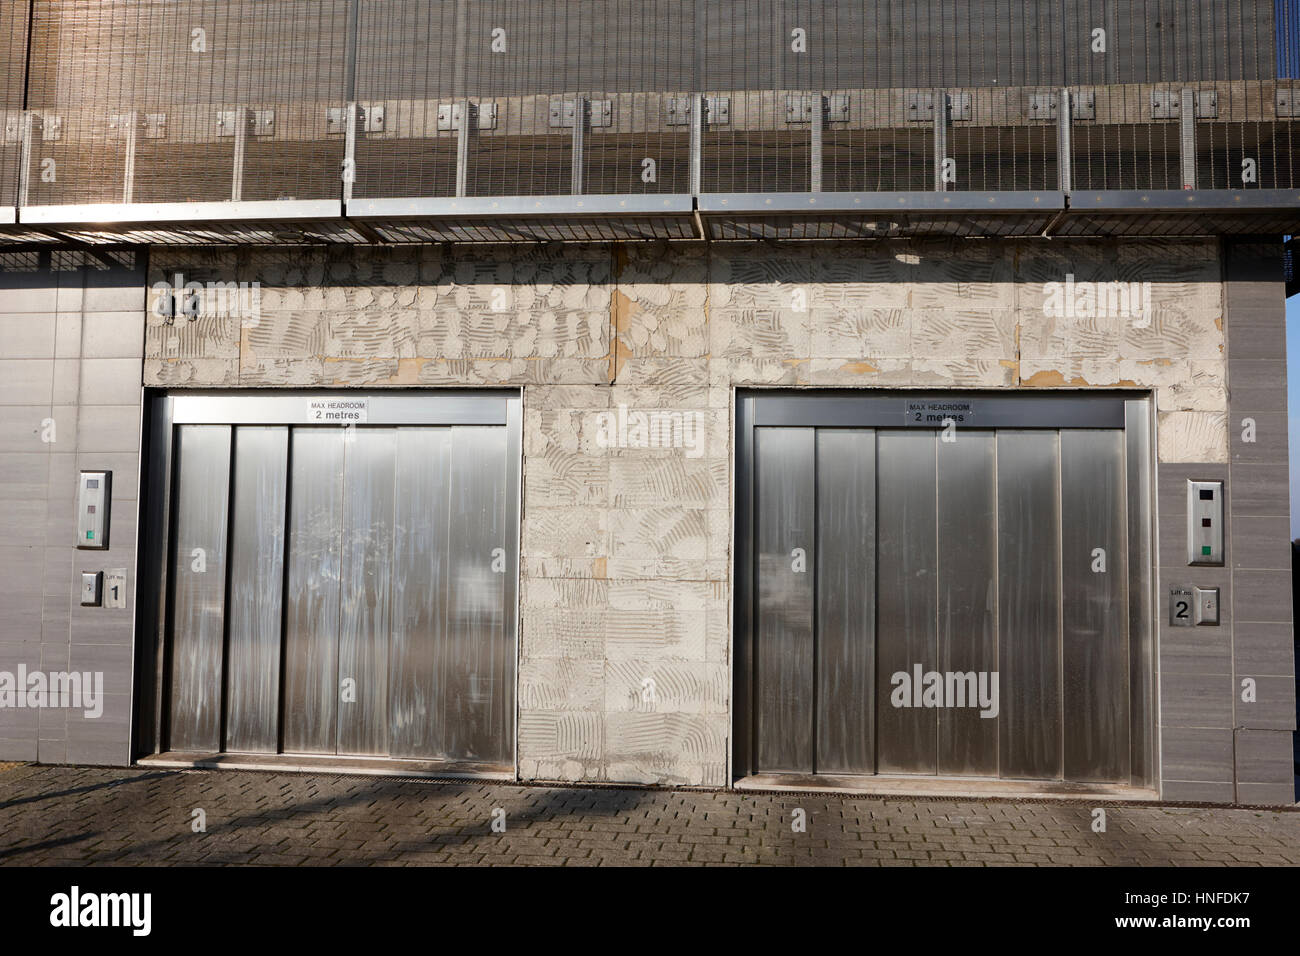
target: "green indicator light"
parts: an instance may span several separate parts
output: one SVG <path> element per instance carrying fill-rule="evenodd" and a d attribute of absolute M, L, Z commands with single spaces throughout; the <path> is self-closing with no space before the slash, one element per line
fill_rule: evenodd
<path fill-rule="evenodd" d="M 1210 556 L 1212 552 L 1211 546 L 1202 546 L 1202 556 Z"/>

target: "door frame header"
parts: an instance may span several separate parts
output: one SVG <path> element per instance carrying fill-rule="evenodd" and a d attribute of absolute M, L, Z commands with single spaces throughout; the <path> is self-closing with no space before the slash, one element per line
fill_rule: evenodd
<path fill-rule="evenodd" d="M 746 407 L 745 419 L 755 427 L 942 428 L 950 416 L 962 428 L 1125 428 L 1126 402 L 1147 397 L 1148 393 L 1107 391 L 1094 393 L 1062 392 L 948 391 L 910 390 L 855 392 L 835 391 L 791 393 L 787 391 L 754 390 L 738 392 L 737 401 Z"/>

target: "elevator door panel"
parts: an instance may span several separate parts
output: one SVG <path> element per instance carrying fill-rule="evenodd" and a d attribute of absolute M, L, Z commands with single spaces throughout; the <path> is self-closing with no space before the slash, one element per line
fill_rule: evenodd
<path fill-rule="evenodd" d="M 816 772 L 862 774 L 875 772 L 875 704 L 875 547 L 875 433 L 871 430 L 823 429 L 817 432 L 817 545 L 816 570 L 818 631 L 816 637 Z"/>
<path fill-rule="evenodd" d="M 452 558 L 451 591 L 447 604 L 455 639 L 444 642 L 440 673 L 444 677 L 437 697 L 444 707 L 442 750 L 480 760 L 502 760 L 511 719 L 513 662 L 506 639 L 504 615 L 504 584 L 505 506 L 503 485 L 491 479 L 505 469 L 506 449 L 503 429 L 457 429 L 452 438 L 449 547 Z"/>
<path fill-rule="evenodd" d="M 228 615 L 226 750 L 238 752 L 275 753 L 279 746 L 281 626 L 288 441 L 288 428 L 245 426 L 235 430 L 235 462 L 230 541 L 230 604 Z"/>
<path fill-rule="evenodd" d="M 177 424 L 173 434 L 173 553 L 167 645 L 171 663 L 167 745 L 170 751 L 325 754 L 429 760 L 502 770 L 513 761 L 514 669 L 513 575 L 517 566 L 510 469 L 510 426 L 475 422 L 491 416 L 459 396 L 440 406 L 468 424 L 358 426 Z M 240 413 L 239 399 L 222 399 L 217 414 Z M 393 416 L 405 422 L 414 403 L 398 401 Z M 275 408 L 274 399 L 248 408 Z"/>
<path fill-rule="evenodd" d="M 1062 656 L 1064 712 L 1072 717 L 1064 733 L 1064 774 L 1067 779 L 1090 781 L 1122 779 L 1130 774 L 1128 610 L 1125 467 L 1120 433 L 1064 429 L 1061 433 L 1063 621 Z"/>
<path fill-rule="evenodd" d="M 988 685 L 989 675 L 997 671 L 997 537 L 996 438 L 992 431 L 964 429 L 951 442 L 937 442 L 937 509 L 936 536 L 939 543 L 937 571 L 938 617 L 938 672 L 955 675 L 954 691 L 964 695 L 966 703 Z M 997 748 L 998 721 L 990 708 L 952 706 L 938 710 L 938 773 L 995 776 L 998 771 Z M 955 695 L 957 705 L 964 701 Z"/>
<path fill-rule="evenodd" d="M 284 750 L 291 753 L 332 754 L 337 752 L 338 701 L 340 696 L 337 637 L 339 630 L 344 456 L 344 433 L 341 429 L 297 428 L 291 432 L 291 494 L 289 500 L 289 565 L 285 615 Z"/>
<path fill-rule="evenodd" d="M 880 772 L 936 773 L 938 718 L 936 709 L 913 705 L 919 690 L 911 685 L 918 664 L 923 672 L 932 670 L 937 659 L 936 437 L 931 431 L 880 431 L 877 444 L 878 510 L 877 553 L 877 761 Z M 909 683 L 904 685 L 898 677 L 901 673 Z"/>
<path fill-rule="evenodd" d="M 1000 704 L 1000 769 L 1002 777 L 1057 778 L 1061 768 L 1060 733 L 1060 555 L 1058 493 L 1058 435 L 1048 431 L 1006 431 L 998 435 L 999 684 L 1007 690 Z"/>
<path fill-rule="evenodd" d="M 231 428 L 224 425 L 188 425 L 177 428 L 175 462 L 177 481 L 174 511 L 172 634 L 170 728 L 173 751 L 211 752 L 221 748 L 221 697 L 225 610 Z"/>
<path fill-rule="evenodd" d="M 756 688 L 758 738 L 757 767 L 762 771 L 813 772 L 813 569 L 809 564 L 814 554 L 814 432 L 810 429 L 770 429 L 759 436 L 759 463 L 755 477 L 760 508 L 757 517 L 758 583 L 757 619 L 759 639 Z"/>
<path fill-rule="evenodd" d="M 439 676 L 445 666 L 446 650 L 451 642 L 447 609 L 449 565 L 449 476 L 451 456 L 451 429 L 402 429 L 397 433 L 393 541 L 393 600 L 388 682 L 392 689 L 389 714 L 390 749 L 393 756 L 409 757 L 455 753 L 444 746 L 440 730 L 447 715 L 439 712 Z"/>
<path fill-rule="evenodd" d="M 1000 411 L 1007 424 L 990 427 L 900 427 L 893 408 L 878 414 L 876 428 L 805 425 L 815 415 L 782 407 L 752 431 L 754 585 L 753 589 L 751 769 L 759 773 L 930 774 L 1130 784 L 1143 744 L 1141 662 L 1133 582 L 1149 580 L 1130 558 L 1143 533 L 1129 512 L 1144 509 L 1149 483 L 1135 478 L 1130 458 L 1150 433 L 1135 427 L 1127 405 L 1104 426 L 1060 428 L 1023 422 L 1038 412 Z M 1065 418 L 1088 419 L 1090 410 L 1053 399 L 1040 405 Z M 820 415 L 845 418 L 850 398 L 808 403 Z M 813 559 L 801 574 L 797 557 L 811 542 Z"/>
<path fill-rule="evenodd" d="M 340 753 L 379 755 L 388 754 L 388 650 L 391 622 L 395 456 L 395 436 L 392 430 L 354 429 L 345 442 L 345 463 L 342 522 L 343 541 L 340 576 L 339 676 L 338 747 Z"/>

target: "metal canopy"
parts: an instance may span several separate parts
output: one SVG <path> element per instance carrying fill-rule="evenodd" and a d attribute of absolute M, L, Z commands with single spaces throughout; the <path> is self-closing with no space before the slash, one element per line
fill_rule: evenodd
<path fill-rule="evenodd" d="M 1288 234 L 1300 232 L 1300 190 L 1192 190 L 1184 191 L 795 193 L 742 193 L 658 196 L 576 196 L 328 201 L 179 203 L 0 208 L 0 243 L 26 244 L 69 240 L 98 245 L 152 244 L 291 245 L 458 242 L 481 242 L 808 239 L 876 239 L 935 236 L 981 237 L 1076 236 L 1199 236 L 1233 234 Z"/>
<path fill-rule="evenodd" d="M 937 235 L 1001 237 L 1040 235 L 1065 208 L 1065 195 L 1060 192 L 945 192 L 730 194 L 703 195 L 698 198 L 700 215 L 710 239 L 839 239 Z"/>
<path fill-rule="evenodd" d="M 690 195 L 640 195 L 608 196 L 571 196 L 468 197 L 440 199 L 363 199 L 346 203 L 350 220 L 366 224 L 382 241 L 395 243 L 442 241 L 479 242 L 544 241 L 608 241 L 700 238 L 693 224 L 693 203 Z"/>
<path fill-rule="evenodd" d="M 1187 236 L 1237 234 L 1290 234 L 1300 222 L 1300 190 L 1189 190 L 1185 191 L 1118 191 L 1074 192 L 1069 196 L 1069 213 L 1054 233 L 1065 236 L 1130 235 L 1155 236 Z"/>

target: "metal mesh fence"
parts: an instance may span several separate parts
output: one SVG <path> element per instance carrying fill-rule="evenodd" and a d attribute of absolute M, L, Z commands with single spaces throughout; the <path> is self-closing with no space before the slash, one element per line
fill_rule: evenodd
<path fill-rule="evenodd" d="M 674 195 L 678 194 L 1291 188 L 1300 185 L 1294 126 L 1300 119 L 1300 83 L 1277 77 L 1300 73 L 1298 0 L 36 0 L 28 55 L 27 0 L 0 0 L 0 102 L 7 130 L 0 151 L 0 206 L 19 198 L 22 205 L 262 200 Z"/>
<path fill-rule="evenodd" d="M 343 111 L 348 0 L 177 0 L 45 0 L 35 5 L 28 107 L 35 127 L 27 172 L 27 204 L 220 201 L 224 200 L 338 198 L 343 143 L 326 130 L 330 110 Z"/>
<path fill-rule="evenodd" d="M 16 205 L 18 196 L 18 172 L 21 154 L 22 115 L 26 77 L 26 55 L 29 21 L 29 0 L 0 0 L 0 207 Z"/>

